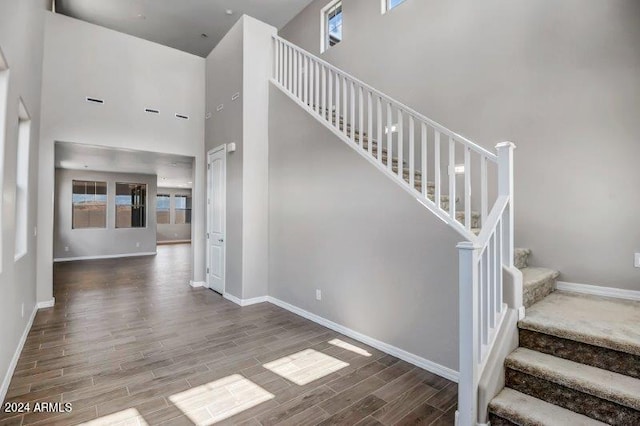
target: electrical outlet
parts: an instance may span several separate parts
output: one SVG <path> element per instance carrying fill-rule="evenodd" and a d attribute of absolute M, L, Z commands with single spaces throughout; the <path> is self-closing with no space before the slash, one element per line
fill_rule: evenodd
<path fill-rule="evenodd" d="M 65 246 L 64 249 L 65 252 L 69 252 L 69 246 Z"/>
<path fill-rule="evenodd" d="M 320 289 L 316 289 L 316 300 L 321 301 L 322 299 L 322 294 Z"/>
<path fill-rule="evenodd" d="M 640 253 L 635 253 L 635 260 L 634 265 L 636 268 L 640 268 Z"/>

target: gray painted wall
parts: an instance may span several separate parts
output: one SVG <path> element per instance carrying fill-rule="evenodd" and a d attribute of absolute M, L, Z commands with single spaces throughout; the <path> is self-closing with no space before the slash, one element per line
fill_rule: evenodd
<path fill-rule="evenodd" d="M 236 152 L 228 154 L 226 163 L 227 173 L 226 258 L 226 291 L 237 297 L 242 297 L 242 199 L 243 153 L 243 99 L 242 92 L 236 101 L 231 100 L 233 94 L 243 91 L 243 19 L 239 19 L 206 59 L 206 111 L 212 115 L 205 123 L 205 147 L 207 151 L 224 144 L 235 142 L 237 147 Z M 222 104 L 224 108 L 217 112 L 217 106 Z"/>
<path fill-rule="evenodd" d="M 37 240 L 34 235 L 36 225 L 38 205 L 38 144 L 40 129 L 40 116 L 44 12 L 51 2 L 40 0 L 25 1 L 21 0 L 2 0 L 0 4 L 0 49 L 8 64 L 9 68 L 6 102 L 0 87 L 0 154 L 1 187 L 0 225 L 1 229 L 0 246 L 0 361 L 0 401 L 9 384 L 8 369 L 30 317 L 36 306 L 36 264 Z M 16 227 L 16 161 L 18 130 L 18 98 L 23 99 L 31 118 L 29 165 L 27 229 L 27 254 L 16 260 L 14 254 Z M 6 73 L 0 80 L 7 77 Z"/>
<path fill-rule="evenodd" d="M 270 93 L 269 154 L 269 295 L 449 368 L 457 370 L 458 356 L 458 325 L 457 244 L 461 238 L 408 194 L 290 100 L 273 86 Z M 322 290 L 322 302 L 315 301 L 315 289 Z"/>
<path fill-rule="evenodd" d="M 204 154 L 204 82 L 205 60 L 196 56 L 82 21 L 55 14 L 47 14 L 46 27 L 42 103 L 42 119 L 39 159 L 40 178 L 39 195 L 38 300 L 46 300 L 52 298 L 53 219 L 54 145 L 56 141 L 80 143 L 114 148 L 167 153 L 195 157 L 193 183 L 193 281 L 204 282 L 204 261 L 204 210 L 205 163 Z M 88 96 L 105 99 L 104 105 L 89 104 L 84 100 Z M 160 115 L 144 113 L 145 107 L 154 107 L 160 110 Z M 191 116 L 189 120 L 178 120 L 174 115 L 177 111 Z"/>
<path fill-rule="evenodd" d="M 175 224 L 175 195 L 186 195 L 191 196 L 191 190 L 184 188 L 169 188 L 159 187 L 157 191 L 158 194 L 165 194 L 171 196 L 170 203 L 170 224 L 157 224 L 157 242 L 159 243 L 163 242 L 184 241 L 191 240 L 191 224 Z"/>
<path fill-rule="evenodd" d="M 640 3 L 635 0 L 567 0 L 560 2 L 549 0 L 482 1 L 408 0 L 390 12 L 381 16 L 379 0 L 350 0 L 344 2 L 344 40 L 321 57 L 433 119 L 489 148 L 504 140 L 512 140 L 519 146 L 515 153 L 516 245 L 533 249 L 533 264 L 559 269 L 563 281 L 640 290 L 640 269 L 633 268 L 633 252 L 640 252 L 640 228 L 637 224 L 637 213 L 640 209 L 640 192 L 635 188 L 640 179 L 640 169 L 637 165 L 640 154 Z M 328 1 L 316 0 L 281 30 L 280 35 L 318 55 L 320 46 L 320 10 Z"/>
<path fill-rule="evenodd" d="M 69 258 L 121 255 L 156 252 L 156 206 L 155 201 L 157 190 L 157 176 L 153 175 L 132 174 L 56 169 L 55 180 L 54 249 L 54 259 L 59 260 Z M 107 213 L 106 228 L 78 229 L 72 229 L 72 180 L 98 181 L 107 182 Z M 147 184 L 147 220 L 145 228 L 115 228 L 115 188 L 116 182 L 125 183 L 140 183 Z M 69 251 L 64 251 L 67 246 Z"/>

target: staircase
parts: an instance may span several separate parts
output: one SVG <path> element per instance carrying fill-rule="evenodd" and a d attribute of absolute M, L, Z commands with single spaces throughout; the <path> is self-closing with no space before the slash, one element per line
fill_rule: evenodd
<path fill-rule="evenodd" d="M 512 425 L 578 426 L 607 424 L 628 426 L 640 425 L 640 302 L 554 291 L 559 272 L 552 270 L 528 266 L 528 257 L 532 251 L 518 248 L 515 252 L 515 264 L 522 272 L 524 280 L 524 298 L 527 316 L 519 322 L 519 347 L 506 358 L 505 365 L 505 387 L 489 405 L 491 426 Z"/>

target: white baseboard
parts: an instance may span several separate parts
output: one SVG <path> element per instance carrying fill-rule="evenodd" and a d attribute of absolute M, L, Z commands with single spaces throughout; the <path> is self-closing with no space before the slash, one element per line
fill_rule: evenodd
<path fill-rule="evenodd" d="M 592 295 L 615 298 L 638 301 L 640 301 L 640 291 L 606 287 L 591 285 L 558 281 L 555 287 L 559 290 Z"/>
<path fill-rule="evenodd" d="M 457 383 L 459 374 L 458 372 L 454 370 L 413 354 L 406 351 L 353 330 L 295 306 L 273 297 L 268 296 L 266 301 L 319 324 L 330 329 L 345 335 L 393 356 L 445 378 Z"/>
<path fill-rule="evenodd" d="M 207 287 L 207 283 L 204 281 L 194 281 L 192 279 L 189 283 L 190 286 L 194 288 L 205 287 Z"/>
<path fill-rule="evenodd" d="M 5 399 L 11 380 L 16 367 L 22 350 L 26 341 L 28 335 L 38 310 L 38 306 L 36 305 L 33 310 L 28 322 L 25 328 L 6 373 L 3 379 L 2 384 L 0 388 L 0 400 L 3 404 Z"/>
<path fill-rule="evenodd" d="M 42 309 L 54 307 L 55 303 L 55 298 L 54 296 L 51 300 L 40 302 L 37 303 L 37 309 Z"/>
<path fill-rule="evenodd" d="M 148 256 L 153 256 L 157 254 L 157 252 L 140 252 L 138 253 L 119 254 L 111 255 L 90 256 L 86 256 L 63 258 L 54 258 L 54 262 L 63 262 L 83 260 L 95 260 L 108 259 L 129 257 Z"/>
<path fill-rule="evenodd" d="M 268 296 L 264 296 L 247 299 L 241 299 L 229 293 L 224 293 L 223 297 L 228 300 L 240 306 L 248 306 L 256 304 L 261 303 L 267 302 Z"/>
<path fill-rule="evenodd" d="M 182 240 L 171 240 L 161 241 L 157 241 L 157 245 L 163 245 L 182 244 L 191 243 L 191 240 L 189 239 L 186 239 Z"/>

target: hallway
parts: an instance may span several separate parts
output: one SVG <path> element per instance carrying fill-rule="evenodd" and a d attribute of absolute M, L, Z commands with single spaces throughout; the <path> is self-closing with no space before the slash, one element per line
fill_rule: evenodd
<path fill-rule="evenodd" d="M 75 424 L 93 421 L 97 424 L 213 424 L 316 424 L 320 423 L 353 425 L 366 418 L 365 424 L 452 424 L 457 396 L 455 384 L 267 303 L 240 308 L 208 289 L 193 289 L 186 285 L 190 276 L 190 245 L 168 245 L 158 247 L 158 256 L 92 261 L 57 263 L 55 267 L 55 308 L 39 311 L 17 366 L 7 397 L 7 402 L 31 402 L 30 413 L 0 415 L 0 424 Z M 35 402 L 72 403 L 71 413 L 34 413 Z"/>

